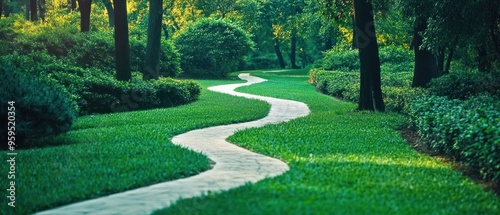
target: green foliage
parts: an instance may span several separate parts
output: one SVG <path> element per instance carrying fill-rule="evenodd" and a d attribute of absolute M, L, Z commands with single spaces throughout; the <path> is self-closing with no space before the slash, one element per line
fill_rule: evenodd
<path fill-rule="evenodd" d="M 405 120 L 402 115 L 385 113 L 354 112 L 355 105 L 333 99 L 315 92 L 314 88 L 305 82 L 305 77 L 296 77 L 296 71 L 276 73 L 258 73 L 258 76 L 268 79 L 267 82 L 238 89 L 238 91 L 305 102 L 311 110 L 311 115 L 285 123 L 241 131 L 230 137 L 229 141 L 254 152 L 277 158 L 285 162 L 290 166 L 290 170 L 282 175 L 221 193 L 207 195 L 178 201 L 173 205 L 154 214 L 298 214 L 455 214 L 499 213 L 499 200 L 493 192 L 488 192 L 441 160 L 421 154 L 410 148 L 395 128 Z"/>
<path fill-rule="evenodd" d="M 500 101 L 496 98 L 488 96 L 481 96 L 472 98 L 466 101 L 456 100 L 451 100 L 445 97 L 431 96 L 417 99 L 410 104 L 409 113 L 413 124 L 422 138 L 424 143 L 437 152 L 446 154 L 452 156 L 466 164 L 467 166 L 481 174 L 484 179 L 500 181 Z"/>
<path fill-rule="evenodd" d="M 388 46 L 380 48 L 379 52 L 381 67 L 382 72 L 409 72 L 413 71 L 413 63 L 414 59 L 413 54 L 410 50 L 405 50 L 404 48 L 395 46 Z M 326 70 L 353 71 L 359 71 L 360 67 L 358 54 L 358 50 L 345 49 L 337 47 L 325 52 L 323 57 L 318 66 Z"/>
<path fill-rule="evenodd" d="M 459 99 L 463 100 L 483 93 L 487 93 L 493 95 L 500 95 L 500 73 L 492 73 L 488 74 L 484 73 L 480 73 L 476 71 L 463 71 L 459 72 L 453 72 L 451 73 L 432 80 L 429 85 L 429 92 L 434 95 L 439 96 L 445 96 L 451 99 Z"/>
<path fill-rule="evenodd" d="M 172 108 L 109 114 L 102 114 L 78 117 L 72 131 L 59 136 L 28 140 L 30 144 L 36 144 L 39 148 L 25 149 L 15 159 L 23 162 L 16 162 L 16 177 L 21 176 L 23 180 L 16 181 L 16 197 L 21 195 L 25 198 L 16 198 L 16 211 L 6 204 L 0 205 L 0 211 L 5 212 L 13 211 L 17 214 L 31 214 L 63 205 L 104 196 L 167 181 L 188 177 L 210 169 L 210 160 L 203 155 L 172 144 L 169 140 L 174 136 L 195 129 L 211 126 L 254 120 L 266 116 L 269 110 L 267 103 L 217 93 L 206 90 L 207 86 L 235 83 L 235 81 L 200 81 L 203 87 L 203 92 L 199 101 L 190 104 Z M 1 170 L 5 172 L 9 165 L 2 165 Z"/>
<path fill-rule="evenodd" d="M 19 18 L 13 17 L 14 18 L 0 19 L 0 24 L 15 30 L 0 30 L 0 36 L 5 37 L 5 41 L 0 42 L 1 53 L 5 52 L 5 55 L 0 55 L 0 62 L 4 65 L 12 65 L 16 68 L 23 71 L 33 71 L 37 72 L 47 64 L 54 64 L 54 59 L 58 59 L 69 65 L 85 68 L 96 68 L 106 72 L 112 72 L 115 68 L 115 53 L 113 32 L 109 30 L 84 33 L 80 33 L 77 29 L 72 26 L 54 26 L 51 24 L 46 24 L 34 25 Z M 176 77 L 181 73 L 180 64 L 180 56 L 174 46 L 173 42 L 163 40 L 161 44 L 159 72 L 161 76 L 170 77 Z M 134 71 L 141 71 L 144 65 L 146 42 L 146 38 L 137 39 L 136 37 L 130 37 L 131 49 L 130 55 L 131 63 L 131 69 Z M 14 27 L 18 25 L 27 25 L 26 29 L 21 30 Z"/>
<path fill-rule="evenodd" d="M 276 54 L 264 54 L 262 55 L 253 55 L 249 57 L 245 58 L 245 59 L 241 64 L 238 69 L 241 70 L 247 70 L 266 69 L 270 69 L 277 68 L 279 64 L 278 61 Z"/>
<path fill-rule="evenodd" d="M 175 40 L 175 43 L 181 55 L 181 67 L 187 76 L 198 77 L 212 77 L 219 78 L 226 77 L 228 73 L 232 72 L 237 68 L 238 64 L 252 49 L 253 43 L 250 39 L 249 35 L 239 27 L 225 20 L 219 19 L 202 19 L 181 32 Z"/>
<path fill-rule="evenodd" d="M 2 132 L 7 131 L 7 123 L 3 120 L 7 120 L 8 110 L 7 106 L 14 107 L 15 119 L 15 125 L 10 127 L 15 127 L 15 135 L 18 139 L 16 143 L 21 144 L 22 138 L 33 138 L 61 134 L 70 130 L 76 118 L 76 105 L 71 98 L 71 95 L 62 87 L 52 81 L 36 77 L 30 77 L 24 74 L 11 70 L 0 68 L 0 103 L 2 108 L 0 112 L 2 123 L 1 128 Z M 11 101 L 16 103 L 12 105 L 6 105 Z"/>
<path fill-rule="evenodd" d="M 200 86 L 192 81 L 187 81 L 176 80 L 169 78 L 160 78 L 160 80 L 142 81 L 140 75 L 136 76 L 132 82 L 121 82 L 116 80 L 112 75 L 101 72 L 95 69 L 85 69 L 59 64 L 52 64 L 49 71 L 45 74 L 64 86 L 70 91 L 80 107 L 80 114 L 121 112 L 124 111 L 171 107 L 191 102 L 196 100 L 200 93 Z"/>
<path fill-rule="evenodd" d="M 359 101 L 359 73 L 338 71 L 328 71 L 317 69 L 312 69 L 310 72 L 310 82 L 314 84 L 317 90 L 325 94 L 355 103 Z M 411 100 L 423 92 L 423 89 L 416 88 L 410 88 L 411 84 L 412 73 L 405 72 L 391 73 L 384 72 L 381 77 L 383 97 L 387 109 L 393 111 L 402 113 L 406 111 Z"/>

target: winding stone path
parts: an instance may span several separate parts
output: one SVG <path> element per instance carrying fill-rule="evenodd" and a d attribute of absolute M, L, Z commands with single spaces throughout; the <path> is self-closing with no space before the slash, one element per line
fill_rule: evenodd
<path fill-rule="evenodd" d="M 235 92 L 236 88 L 266 81 L 267 80 L 241 73 L 239 77 L 248 82 L 240 84 L 233 84 L 210 87 L 209 90 L 252 99 L 263 100 L 272 105 L 268 116 L 259 120 L 249 122 L 218 126 L 195 130 L 173 137 L 172 142 L 176 144 L 204 154 L 214 161 L 215 165 L 212 169 L 191 177 L 157 184 L 141 188 L 69 205 L 38 213 L 46 215 L 66 214 L 149 214 L 155 210 L 167 207 L 179 199 L 199 196 L 208 192 L 220 192 L 241 186 L 247 183 L 254 183 L 263 179 L 280 175 L 289 170 L 288 166 L 282 161 L 252 152 L 225 141 L 225 139 L 237 131 L 247 128 L 258 127 L 271 123 L 280 123 L 308 115 L 310 111 L 305 103 Z M 199 204 L 197 209 L 201 209 Z"/>

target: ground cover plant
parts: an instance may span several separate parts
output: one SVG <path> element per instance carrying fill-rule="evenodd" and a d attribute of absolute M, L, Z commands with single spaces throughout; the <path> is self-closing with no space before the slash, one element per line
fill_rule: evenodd
<path fill-rule="evenodd" d="M 210 194 L 200 197 L 181 201 L 169 208 L 157 211 L 153 214 L 326 214 L 500 214 L 500 199 L 454 170 L 450 165 L 439 160 L 419 153 L 408 146 L 395 128 L 405 121 L 402 115 L 388 113 L 356 112 L 354 104 L 343 102 L 316 92 L 313 86 L 308 84 L 306 71 L 291 73 L 258 73 L 258 75 L 270 80 L 264 83 L 239 89 L 239 91 L 302 101 L 308 104 L 312 112 L 309 116 L 286 123 L 241 131 L 230 137 L 230 141 L 255 152 L 281 159 L 290 164 L 291 170 L 283 175 L 219 194 Z"/>
<path fill-rule="evenodd" d="M 197 102 L 174 108 L 99 115 L 91 115 L 78 118 L 72 130 L 65 135 L 33 141 L 33 147 L 29 149 L 17 149 L 16 175 L 20 180 L 16 181 L 16 193 L 18 197 L 15 210 L 7 210 L 7 197 L 2 202 L 1 211 L 10 211 L 17 214 L 26 214 L 67 204 L 161 182 L 194 175 L 209 168 L 211 163 L 205 156 L 173 145 L 169 139 L 175 135 L 198 128 L 251 120 L 264 117 L 270 108 L 266 103 L 210 92 L 205 89 Z M 236 82 L 234 81 L 200 81 L 204 89 L 208 86 Z M 7 172 L 8 165 L 1 165 L 0 171 Z M 1 183 L 6 184 L 7 177 L 1 177 Z"/>

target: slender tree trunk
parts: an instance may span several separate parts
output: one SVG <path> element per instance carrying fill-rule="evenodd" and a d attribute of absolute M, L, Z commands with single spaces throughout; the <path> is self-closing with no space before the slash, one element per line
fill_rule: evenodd
<path fill-rule="evenodd" d="M 356 29 L 355 16 L 353 15 L 351 16 L 352 20 L 353 34 L 352 47 L 353 49 L 357 49 L 358 48 L 357 41 L 357 34 Z"/>
<path fill-rule="evenodd" d="M 117 80 L 123 81 L 127 81 L 131 80 L 130 55 L 130 48 L 128 30 L 127 9 L 126 0 L 114 0 L 115 20 L 115 26 L 114 30 L 115 42 L 115 54 L 116 72 L 116 76 Z"/>
<path fill-rule="evenodd" d="M 44 23 L 45 19 L 45 15 L 46 7 L 45 0 L 38 0 L 38 6 L 40 20 L 41 19 Z"/>
<path fill-rule="evenodd" d="M 4 3 L 6 3 L 2 0 L 0 0 L 0 19 L 2 17 L 4 9 Z"/>
<path fill-rule="evenodd" d="M 159 79 L 159 65 L 161 45 L 161 34 L 162 26 L 163 8 L 162 4 L 163 0 L 150 0 L 149 10 L 148 33 L 146 52 L 144 69 L 143 74 L 143 79 L 146 80 L 155 79 Z"/>
<path fill-rule="evenodd" d="M 115 25 L 115 19 L 114 10 L 111 2 L 109 1 L 111 0 L 102 0 L 103 3 L 106 9 L 108 15 L 109 25 L 110 27 L 114 27 Z"/>
<path fill-rule="evenodd" d="M 274 49 L 278 59 L 279 65 L 281 69 L 285 69 L 285 63 L 280 47 L 280 43 L 278 38 L 274 38 Z"/>
<path fill-rule="evenodd" d="M 488 62 L 487 49 L 485 43 L 482 43 L 478 49 L 477 62 L 478 60 L 478 70 L 481 72 L 488 72 L 489 69 L 491 65 L 489 61 Z"/>
<path fill-rule="evenodd" d="M 297 33 L 295 28 L 293 28 L 291 34 L 291 47 L 290 60 L 292 68 L 292 69 L 296 69 L 299 68 L 296 63 L 296 56 L 297 38 Z"/>
<path fill-rule="evenodd" d="M 11 2 L 11 0 L 5 0 L 3 1 L 4 15 L 5 17 L 9 17 L 14 7 L 14 6 L 10 5 L 13 4 L 17 5 L 20 3 L 16 2 Z"/>
<path fill-rule="evenodd" d="M 453 48 L 449 48 L 449 52 L 447 58 L 445 66 L 443 73 L 443 75 L 445 74 L 449 74 L 449 72 L 451 64 L 452 59 L 454 54 L 454 50 Z"/>
<path fill-rule="evenodd" d="M 378 47 L 375 31 L 373 16 L 373 8 L 371 2 L 366 0 L 354 0 L 355 22 L 355 28 L 357 36 L 356 39 L 356 43 L 359 49 L 360 67 L 361 72 L 360 85 L 360 99 L 358 105 L 358 110 L 386 111 L 382 96 L 380 63 Z"/>
<path fill-rule="evenodd" d="M 26 0 L 25 16 L 25 20 L 30 20 L 30 12 L 31 8 L 30 4 L 31 0 Z"/>
<path fill-rule="evenodd" d="M 445 47 L 442 47 L 438 48 L 437 56 L 436 57 L 438 72 L 437 71 L 437 76 L 441 76 L 444 72 L 445 54 L 446 49 Z"/>
<path fill-rule="evenodd" d="M 81 19 L 80 17 L 81 32 L 86 32 L 90 31 L 90 22 L 91 4 L 91 0 L 78 0 L 79 10 L 80 8 Z"/>
<path fill-rule="evenodd" d="M 37 0 L 30 0 L 30 11 L 31 21 L 36 21 L 38 20 L 37 7 Z"/>
<path fill-rule="evenodd" d="M 70 11 L 72 11 L 76 10 L 77 6 L 77 0 L 69 0 L 70 5 L 69 3 L 70 9 L 69 7 Z"/>
<path fill-rule="evenodd" d="M 426 21 L 421 20 L 417 20 L 414 29 L 412 44 L 414 51 L 415 55 L 415 59 L 414 74 L 412 86 L 415 87 L 426 87 L 433 77 L 434 78 L 438 76 L 438 68 L 436 58 L 429 50 L 421 49 L 422 41 L 421 33 L 423 33 L 426 29 L 427 25 Z M 443 52 L 443 60 L 444 58 L 444 50 Z"/>

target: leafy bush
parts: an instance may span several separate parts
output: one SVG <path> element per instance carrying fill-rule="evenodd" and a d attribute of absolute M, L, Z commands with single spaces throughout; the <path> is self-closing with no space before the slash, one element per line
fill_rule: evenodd
<path fill-rule="evenodd" d="M 181 67 L 187 76 L 196 77 L 212 77 L 219 78 L 226 77 L 228 73 L 234 71 L 237 67 L 239 63 L 252 49 L 253 44 L 248 33 L 247 33 L 239 27 L 225 20 L 217 19 L 203 19 L 190 26 L 180 32 L 179 36 L 175 39 L 175 43 L 181 55 Z"/>
<path fill-rule="evenodd" d="M 247 57 L 243 62 L 242 60 L 242 65 L 240 65 L 238 69 L 241 70 L 246 70 L 267 69 L 273 69 L 278 67 L 279 63 L 276 54 L 265 54 L 263 55 L 259 55 Z"/>
<path fill-rule="evenodd" d="M 489 96 L 481 96 L 472 98 L 466 101 L 456 100 L 458 99 L 451 100 L 445 97 L 431 96 L 417 99 L 410 104 L 409 113 L 412 123 L 417 130 L 424 143 L 437 152 L 450 155 L 463 162 L 472 169 L 477 169 L 480 174 L 486 179 L 490 179 L 496 181 L 500 181 L 500 101 L 496 98 Z"/>
<path fill-rule="evenodd" d="M 58 64 L 51 65 L 52 70 L 47 72 L 47 76 L 55 80 L 62 85 L 66 87 L 76 101 L 80 108 L 80 114 L 102 113 L 119 112 L 133 110 L 138 110 L 169 107 L 183 104 L 191 102 L 197 99 L 200 93 L 200 86 L 196 83 L 192 81 L 182 81 L 169 78 L 160 78 L 160 80 L 144 81 L 140 80 L 141 76 L 134 75 L 134 80 L 130 82 L 125 82 L 117 81 L 111 74 L 101 72 L 95 69 L 86 69 Z"/>
<path fill-rule="evenodd" d="M 356 103 L 359 101 L 359 87 L 360 89 L 359 80 L 359 73 L 336 71 L 328 71 L 317 69 L 312 69 L 310 72 L 310 79 L 309 81 L 315 85 L 318 91 L 344 100 Z M 383 98 L 386 105 L 386 109 L 397 112 L 405 112 L 408 107 L 409 102 L 418 95 L 423 92 L 423 89 L 419 89 L 411 88 L 411 81 L 412 73 L 382 73 L 382 86 Z"/>
<path fill-rule="evenodd" d="M 413 66 L 414 59 L 413 54 L 410 50 L 406 50 L 401 47 L 391 46 L 388 46 L 380 48 L 379 52 L 381 67 L 382 72 L 409 72 L 413 71 Z M 338 48 L 334 48 L 330 50 L 325 52 L 319 66 L 326 70 L 353 71 L 359 71 L 360 67 L 359 59 L 357 50 L 346 49 Z"/>
<path fill-rule="evenodd" d="M 445 96 L 451 99 L 459 99 L 464 100 L 473 96 L 483 93 L 487 93 L 492 95 L 496 95 L 500 94 L 499 90 L 500 88 L 500 73 L 480 73 L 476 71 L 466 71 L 464 72 L 453 72 L 451 73 L 432 80 L 429 85 L 429 92 L 434 95 L 439 96 Z"/>
<path fill-rule="evenodd" d="M 76 105 L 71 98 L 71 95 L 62 87 L 51 81 L 35 77 L 30 77 L 24 74 L 14 71 L 0 68 L 0 101 L 1 107 L 0 114 L 2 122 L 1 127 L 1 131 L 7 131 L 7 123 L 3 120 L 7 120 L 8 112 L 7 106 L 9 101 L 14 101 L 15 115 L 15 131 L 18 144 L 23 138 L 32 137 L 40 137 L 64 133 L 70 130 L 76 118 Z"/>
<path fill-rule="evenodd" d="M 0 29 L 0 53 L 3 53 L 0 58 L 2 65 L 13 65 L 13 67 L 22 71 L 36 71 L 43 70 L 44 65 L 54 63 L 54 60 L 60 60 L 66 64 L 84 68 L 96 68 L 108 72 L 114 71 L 115 67 L 114 56 L 115 58 L 113 32 L 109 30 L 84 33 L 80 33 L 74 25 L 62 26 L 52 26 L 53 23 L 36 25 L 23 19 L 19 20 L 15 18 L 0 19 L 0 26 L 5 26 L 9 29 L 16 29 L 11 31 Z M 160 76 L 175 77 L 181 73 L 180 64 L 180 56 L 174 46 L 173 42 L 162 40 L 160 55 Z M 140 39 L 131 36 L 130 40 L 131 48 L 130 56 L 131 60 L 131 69 L 134 71 L 141 71 L 144 65 L 145 52 L 146 46 L 146 38 Z M 18 29 L 13 25 L 22 25 L 23 29 Z"/>

